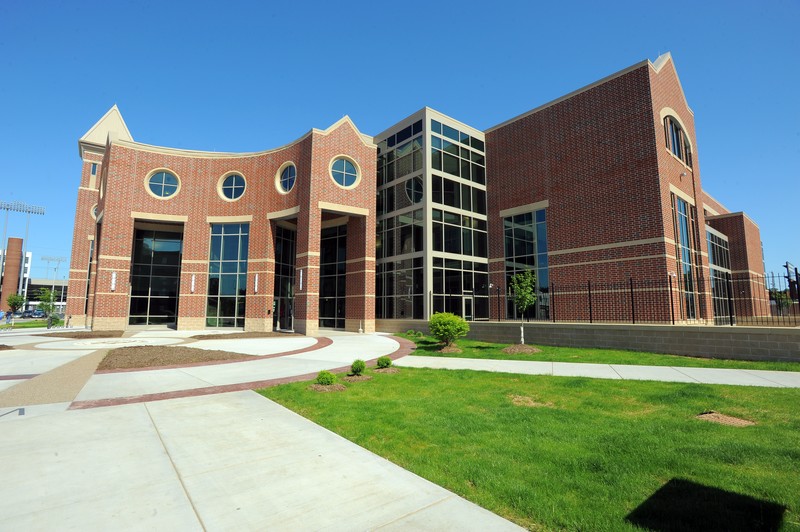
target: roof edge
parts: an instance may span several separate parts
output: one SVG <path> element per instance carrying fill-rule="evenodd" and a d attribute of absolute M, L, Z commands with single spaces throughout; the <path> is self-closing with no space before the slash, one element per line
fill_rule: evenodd
<path fill-rule="evenodd" d="M 628 73 L 648 65 L 653 64 L 648 60 L 644 60 L 637 63 L 589 84 L 556 99 L 550 101 L 540 106 L 486 129 L 483 133 L 488 133 L 495 130 L 510 124 L 516 121 L 536 113 L 542 110 L 573 97 Z"/>

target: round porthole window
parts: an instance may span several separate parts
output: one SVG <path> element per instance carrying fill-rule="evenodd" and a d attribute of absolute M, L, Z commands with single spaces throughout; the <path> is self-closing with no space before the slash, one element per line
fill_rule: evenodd
<path fill-rule="evenodd" d="M 236 174 L 230 174 L 224 178 L 221 184 L 220 190 L 223 197 L 231 201 L 239 199 L 244 193 L 246 186 L 246 182 L 243 176 Z"/>
<path fill-rule="evenodd" d="M 419 176 L 406 181 L 405 186 L 406 194 L 410 201 L 415 204 L 420 202 L 423 197 L 423 186 L 422 180 Z"/>
<path fill-rule="evenodd" d="M 148 187 L 150 192 L 155 196 L 159 198 L 168 198 L 176 194 L 179 188 L 180 183 L 177 177 L 171 173 L 166 171 L 159 171 L 150 176 L 148 180 Z"/>
<path fill-rule="evenodd" d="M 296 167 L 292 164 L 287 164 L 283 169 L 280 174 L 279 179 L 279 185 L 282 192 L 290 192 L 295 184 L 296 178 Z"/>
<path fill-rule="evenodd" d="M 351 188 L 357 185 L 359 173 L 354 162 L 347 158 L 343 157 L 337 157 L 332 163 L 330 172 L 333 179 L 338 185 L 344 188 Z"/>

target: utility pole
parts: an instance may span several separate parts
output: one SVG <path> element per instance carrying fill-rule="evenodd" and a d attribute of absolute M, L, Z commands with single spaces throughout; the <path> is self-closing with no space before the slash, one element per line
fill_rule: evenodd
<path fill-rule="evenodd" d="M 47 262 L 48 274 L 49 277 L 49 266 L 52 261 L 56 263 L 51 291 L 51 299 L 50 303 L 53 303 L 54 297 L 55 281 L 56 283 L 58 268 L 59 270 L 60 263 L 68 261 L 66 257 L 43 256 L 42 259 Z M 63 286 L 62 288 L 62 296 L 63 294 Z"/>

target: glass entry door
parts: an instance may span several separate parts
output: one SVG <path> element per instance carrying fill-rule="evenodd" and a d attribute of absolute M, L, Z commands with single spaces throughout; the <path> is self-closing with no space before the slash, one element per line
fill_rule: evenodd
<path fill-rule="evenodd" d="M 474 321 L 473 304 L 473 298 L 469 296 L 463 297 L 463 316 L 466 321 Z"/>
<path fill-rule="evenodd" d="M 129 325 L 174 325 L 177 321 L 177 314 L 182 246 L 182 233 L 168 230 L 150 230 L 136 229 L 135 234 L 133 260 L 131 275 L 131 295 L 129 313 Z"/>
<path fill-rule="evenodd" d="M 275 298 L 273 304 L 273 330 L 293 330 L 293 299 L 289 298 Z"/>

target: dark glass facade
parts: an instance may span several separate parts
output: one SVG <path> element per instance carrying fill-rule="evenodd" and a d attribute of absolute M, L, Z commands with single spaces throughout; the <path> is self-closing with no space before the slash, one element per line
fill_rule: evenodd
<path fill-rule="evenodd" d="M 206 317 L 206 325 L 212 327 L 244 327 L 247 284 L 247 267 L 249 236 L 249 224 L 211 224 L 211 241 L 209 259 L 209 278 Z"/>
<path fill-rule="evenodd" d="M 296 232 L 277 225 L 275 233 L 275 267 L 273 313 L 273 329 L 293 330 L 294 302 L 295 266 L 296 250 Z"/>
<path fill-rule="evenodd" d="M 347 225 L 338 226 L 322 229 L 320 248 L 320 285 L 319 308 L 319 327 L 345 329 L 346 295 L 346 247 Z"/>
<path fill-rule="evenodd" d="M 505 259 L 506 305 L 507 318 L 520 319 L 514 301 L 514 294 L 510 293 L 511 279 L 515 274 L 527 270 L 531 270 L 535 273 L 536 285 L 536 303 L 530 311 L 537 319 L 547 319 L 549 315 L 549 278 L 547 248 L 546 209 L 541 209 L 536 211 L 519 214 L 503 218 Z"/>
<path fill-rule="evenodd" d="M 177 314 L 182 246 L 182 233 L 165 230 L 153 230 L 135 229 L 131 277 L 131 295 L 129 311 L 129 324 L 137 325 L 176 324 Z"/>

